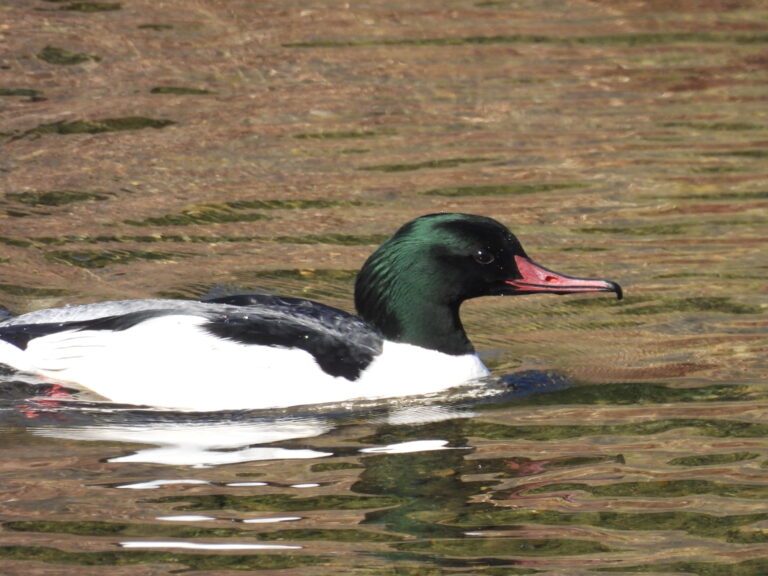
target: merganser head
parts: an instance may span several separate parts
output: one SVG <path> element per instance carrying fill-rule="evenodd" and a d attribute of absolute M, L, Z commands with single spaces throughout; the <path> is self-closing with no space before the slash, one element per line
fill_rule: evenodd
<path fill-rule="evenodd" d="M 434 349 L 451 354 L 471 353 L 472 349 L 459 319 L 458 310 L 463 300 L 488 295 L 515 295 L 540 293 L 567 294 L 589 292 L 614 292 L 620 299 L 623 292 L 617 283 L 605 280 L 571 277 L 554 272 L 535 263 L 526 254 L 517 238 L 504 226 L 491 218 L 464 214 L 443 213 L 423 216 L 404 225 L 368 258 L 357 277 L 355 292 L 355 303 L 360 316 L 381 331 L 386 338 Z"/>

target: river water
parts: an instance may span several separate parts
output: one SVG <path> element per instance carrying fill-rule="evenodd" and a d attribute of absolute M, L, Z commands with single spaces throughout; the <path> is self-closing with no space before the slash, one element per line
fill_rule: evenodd
<path fill-rule="evenodd" d="M 453 574 L 678 574 L 754 576 L 768 573 L 768 351 L 765 241 L 768 198 L 768 12 L 762 1 L 453 1 L 336 3 L 283 1 L 91 2 L 0 1 L 0 304 L 12 313 L 65 304 L 130 297 L 193 297 L 253 289 L 311 298 L 351 310 L 354 273 L 368 254 L 404 222 L 427 212 L 458 211 L 490 215 L 512 228 L 535 261 L 566 274 L 610 278 L 624 286 L 624 301 L 600 295 L 482 299 L 464 304 L 461 315 L 476 347 L 496 377 L 482 399 L 466 394 L 266 412 L 178 413 L 89 401 L 6 369 L 0 377 L 0 572 L 5 575 L 171 574 Z"/>

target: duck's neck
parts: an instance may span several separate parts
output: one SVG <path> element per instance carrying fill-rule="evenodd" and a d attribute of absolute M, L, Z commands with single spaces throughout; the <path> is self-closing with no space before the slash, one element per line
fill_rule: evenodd
<path fill-rule="evenodd" d="M 474 349 L 464 329 L 459 316 L 459 306 L 435 305 L 424 304 L 414 309 L 413 314 L 396 315 L 396 320 L 401 326 L 397 336 L 392 339 L 452 355 L 473 354 Z M 386 332 L 385 337 L 389 338 Z"/>
<path fill-rule="evenodd" d="M 366 297 L 362 297 L 359 289 L 356 293 L 356 304 L 359 315 L 367 322 L 379 330 L 387 340 L 410 344 L 452 355 L 460 355 L 473 353 L 474 349 L 465 332 L 459 317 L 459 303 L 442 303 L 429 300 L 426 295 L 397 291 L 384 298 L 374 292 L 369 292 Z"/>

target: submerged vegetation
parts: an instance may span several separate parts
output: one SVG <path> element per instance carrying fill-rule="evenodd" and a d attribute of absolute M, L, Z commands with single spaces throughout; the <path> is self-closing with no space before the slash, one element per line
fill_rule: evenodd
<path fill-rule="evenodd" d="M 178 253 L 132 250 L 57 250 L 44 253 L 46 258 L 53 262 L 64 263 L 80 268 L 93 269 L 101 268 L 113 264 L 125 264 L 140 260 L 171 260 L 184 256 Z"/>
<path fill-rule="evenodd" d="M 450 46 L 506 44 L 547 44 L 595 46 L 621 45 L 626 46 L 649 46 L 685 43 L 715 43 L 760 44 L 768 43 L 768 34 L 762 33 L 701 31 L 703 32 L 647 32 L 583 36 L 557 36 L 522 34 L 452 37 L 396 38 L 349 40 L 323 40 L 287 43 L 282 45 L 291 48 L 335 48 L 381 46 Z"/>
<path fill-rule="evenodd" d="M 32 102 L 44 100 L 43 93 L 39 90 L 27 88 L 0 88 L 0 97 L 4 96 L 11 97 L 15 96 L 22 97 L 27 97 L 29 102 Z"/>
<path fill-rule="evenodd" d="M 101 2 L 83 1 L 61 0 L 43 0 L 46 2 L 60 4 L 59 9 L 63 10 L 88 13 L 97 12 L 106 12 L 118 10 L 122 9 L 122 4 L 118 2 Z"/>
<path fill-rule="evenodd" d="M 308 140 L 332 140 L 343 139 L 366 138 L 396 134 L 396 131 L 392 129 L 380 129 L 376 130 L 344 130 L 334 131 L 312 132 L 295 134 L 293 137 L 297 139 Z"/>
<path fill-rule="evenodd" d="M 541 193 L 558 190 L 564 190 L 581 187 L 584 185 L 577 182 L 563 182 L 559 183 L 519 183 L 488 185 L 452 187 L 430 189 L 421 194 L 432 196 L 461 197 L 462 196 L 497 196 Z"/>
<path fill-rule="evenodd" d="M 452 168 L 467 164 L 472 164 L 486 162 L 493 160 L 492 158 L 478 157 L 480 158 L 452 158 L 436 160 L 432 160 L 415 163 L 384 164 L 360 167 L 360 170 L 370 171 L 393 172 L 404 172 L 425 169 L 431 169 Z"/>
<path fill-rule="evenodd" d="M 342 200 L 302 199 L 289 200 L 276 199 L 272 200 L 240 200 L 218 203 L 211 203 L 201 204 L 189 207 L 176 214 L 171 214 L 155 217 L 149 217 L 142 220 L 126 220 L 125 223 L 134 226 L 184 226 L 198 224 L 212 224 L 230 222 L 245 222 L 269 219 L 269 216 L 252 210 L 297 210 L 326 208 L 340 206 L 360 206 L 362 202 Z"/>
<path fill-rule="evenodd" d="M 122 4 L 118 2 L 70 2 L 60 8 L 64 10 L 82 12 L 102 12 L 113 11 L 122 9 Z"/>
<path fill-rule="evenodd" d="M 212 91 L 205 89 L 177 86 L 159 86 L 151 89 L 149 93 L 156 94 L 188 95 L 202 95 L 215 94 Z"/>
<path fill-rule="evenodd" d="M 38 54 L 38 58 L 50 64 L 61 65 L 67 65 L 65 66 L 80 64 L 91 61 L 99 62 L 102 59 L 100 57 L 84 53 L 72 52 L 62 48 L 48 45 Z"/>
<path fill-rule="evenodd" d="M 31 561 L 55 564 L 91 566 L 116 566 L 158 564 L 186 566 L 189 570 L 242 571 L 284 569 L 325 564 L 329 560 L 324 556 L 273 554 L 228 554 L 224 555 L 193 553 L 180 553 L 172 551 L 154 551 L 120 550 L 77 552 L 37 546 L 0 546 L 0 557 L 10 561 Z"/>
<path fill-rule="evenodd" d="M 5 197 L 31 206 L 60 206 L 75 203 L 95 200 L 99 201 L 108 199 L 110 197 L 102 193 L 73 190 L 52 190 L 54 191 L 9 193 Z"/>
<path fill-rule="evenodd" d="M 18 139 L 30 136 L 43 136 L 49 134 L 65 135 L 82 134 L 93 134 L 137 130 L 149 128 L 159 129 L 175 124 L 175 122 L 167 119 L 156 119 L 144 117 L 118 117 L 93 120 L 84 120 L 62 121 L 43 124 L 16 135 L 12 139 Z"/>

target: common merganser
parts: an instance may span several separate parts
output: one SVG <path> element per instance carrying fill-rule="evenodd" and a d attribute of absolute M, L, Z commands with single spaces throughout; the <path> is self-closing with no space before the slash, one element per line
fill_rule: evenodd
<path fill-rule="evenodd" d="M 256 409 L 435 393 L 489 375 L 466 335 L 458 314 L 462 301 L 480 296 L 555 293 L 613 292 L 621 299 L 621 287 L 613 281 L 569 277 L 541 267 L 528 258 L 519 241 L 506 227 L 491 218 L 464 214 L 441 213 L 423 216 L 404 225 L 366 260 L 355 282 L 355 303 L 358 316 L 310 300 L 260 294 L 238 295 L 203 301 L 160 299 L 115 301 L 35 311 L 0 322 L 0 363 L 96 393 L 111 402 L 190 410 Z"/>

